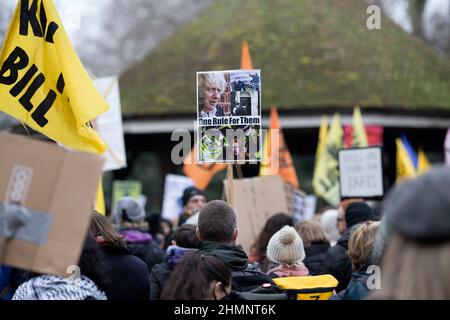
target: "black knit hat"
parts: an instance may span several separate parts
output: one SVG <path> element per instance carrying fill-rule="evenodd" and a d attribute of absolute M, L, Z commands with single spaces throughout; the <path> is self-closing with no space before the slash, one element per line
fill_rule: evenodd
<path fill-rule="evenodd" d="M 426 173 L 412 180 L 405 181 L 396 186 L 387 196 L 385 204 L 385 213 L 387 221 L 393 230 L 408 238 L 423 242 L 440 241 L 446 241 L 450 240 L 450 169 L 445 167 L 434 167 Z"/>
<path fill-rule="evenodd" d="M 182 200 L 182 205 L 185 206 L 188 202 L 190 198 L 197 195 L 201 195 L 205 196 L 205 194 L 199 189 L 194 186 L 193 186 L 186 188 L 183 193 Z"/>
<path fill-rule="evenodd" d="M 346 211 L 345 213 L 345 217 L 347 228 L 350 228 L 357 224 L 371 220 L 376 220 L 375 215 L 372 209 L 364 202 L 353 202 L 348 206 Z"/>

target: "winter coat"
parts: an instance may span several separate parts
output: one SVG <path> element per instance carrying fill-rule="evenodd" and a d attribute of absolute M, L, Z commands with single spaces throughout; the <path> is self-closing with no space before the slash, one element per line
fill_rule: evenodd
<path fill-rule="evenodd" d="M 347 253 L 348 247 L 348 243 L 351 231 L 351 229 L 347 229 L 338 241 L 336 245 L 329 248 L 326 254 L 325 259 L 327 261 L 329 270 L 326 272 L 332 275 L 338 280 L 338 285 L 335 291 L 339 292 L 345 289 L 348 285 L 351 278 L 352 272 L 352 264 L 350 259 Z"/>
<path fill-rule="evenodd" d="M 347 288 L 346 289 L 331 297 L 330 300 L 361 300 L 365 299 L 368 295 L 370 291 L 367 286 L 367 280 L 370 274 L 363 272 L 353 272 L 352 277 Z"/>
<path fill-rule="evenodd" d="M 127 242 L 127 246 L 131 253 L 139 258 L 147 264 L 149 273 L 154 265 L 158 263 L 162 262 L 164 252 L 152 238 L 151 234 L 135 229 L 123 229 L 119 231 L 124 237 Z"/>
<path fill-rule="evenodd" d="M 207 241 L 202 241 L 200 247 L 199 251 L 216 257 L 223 261 L 232 272 L 232 290 L 240 292 L 244 292 L 254 290 L 260 288 L 265 288 L 264 293 L 277 293 L 281 292 L 275 284 L 270 276 L 267 275 L 254 265 L 248 263 L 248 257 L 240 245 L 236 246 L 223 244 Z"/>
<path fill-rule="evenodd" d="M 105 270 L 109 277 L 108 281 L 105 285 L 105 292 L 109 300 L 124 300 L 128 299 L 135 300 L 148 300 L 150 296 L 149 271 L 147 265 L 142 260 L 131 253 L 128 249 L 115 247 L 106 244 L 102 244 L 101 248 L 104 254 Z"/>
<path fill-rule="evenodd" d="M 159 300 L 162 291 L 166 283 L 170 276 L 172 271 L 178 264 L 187 252 L 197 249 L 189 249 L 176 246 L 169 246 L 166 253 L 165 261 L 161 263 L 157 264 L 152 268 L 150 276 L 150 300 Z"/>
<path fill-rule="evenodd" d="M 309 269 L 309 274 L 314 276 L 315 275 L 323 275 L 329 273 L 329 267 L 328 263 L 326 259 L 327 252 L 331 246 L 327 243 L 321 243 L 313 243 L 309 246 L 304 248 L 305 252 L 305 258 L 303 261 L 304 265 Z"/>

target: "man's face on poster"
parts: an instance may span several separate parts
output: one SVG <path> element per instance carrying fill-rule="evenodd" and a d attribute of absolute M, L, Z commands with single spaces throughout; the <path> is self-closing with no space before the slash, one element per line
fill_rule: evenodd
<path fill-rule="evenodd" d="M 206 110 L 210 110 L 215 107 L 216 107 L 220 100 L 221 94 L 221 89 L 217 86 L 213 86 L 209 87 L 206 87 L 202 89 L 204 108 Z"/>

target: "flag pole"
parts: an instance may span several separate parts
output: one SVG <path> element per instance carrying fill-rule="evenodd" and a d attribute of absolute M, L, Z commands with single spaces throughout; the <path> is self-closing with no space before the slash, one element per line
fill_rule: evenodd
<path fill-rule="evenodd" d="M 233 206 L 233 164 L 228 164 L 227 169 L 227 196 L 228 204 L 231 206 Z"/>

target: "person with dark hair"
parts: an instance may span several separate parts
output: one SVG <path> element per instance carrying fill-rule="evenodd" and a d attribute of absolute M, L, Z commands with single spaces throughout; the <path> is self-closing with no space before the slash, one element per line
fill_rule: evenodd
<path fill-rule="evenodd" d="M 162 300 L 221 300 L 229 295 L 231 291 L 231 273 L 229 269 L 221 260 L 213 256 L 204 254 L 199 252 L 190 252 L 185 255 L 180 263 L 175 269 L 168 280 L 166 285 L 162 292 L 161 297 Z"/>
<path fill-rule="evenodd" d="M 108 281 L 102 253 L 96 242 L 87 236 L 79 261 L 78 266 L 74 266 L 73 271 L 75 272 L 74 276 L 68 278 L 60 276 L 48 274 L 32 274 L 29 280 L 20 285 L 14 293 L 13 300 L 108 300 L 105 292 L 106 286 Z M 79 269 L 79 274 L 76 273 Z"/>
<path fill-rule="evenodd" d="M 326 258 L 327 251 L 330 247 L 330 244 L 319 222 L 312 220 L 306 220 L 296 224 L 295 228 L 303 241 L 305 253 L 305 258 L 303 262 L 309 270 L 310 275 L 320 275 L 327 274 L 329 269 Z"/>
<path fill-rule="evenodd" d="M 109 300 L 122 300 L 129 299 L 136 300 L 141 299 L 145 300 L 150 298 L 149 272 L 146 264 L 140 259 L 132 254 L 127 247 L 126 240 L 124 240 L 124 236 L 115 231 L 108 219 L 97 212 L 93 211 L 90 224 L 89 234 L 99 245 L 104 255 L 105 269 L 110 278 L 105 288 L 105 292 Z"/>
<path fill-rule="evenodd" d="M 178 225 L 182 225 L 191 217 L 198 213 L 202 207 L 206 204 L 206 199 L 205 195 L 203 191 L 194 186 L 192 186 L 185 189 L 181 199 L 183 208 L 183 212 L 180 216 L 179 220 Z"/>
<path fill-rule="evenodd" d="M 196 251 L 200 245 L 200 241 L 196 238 L 195 226 L 188 224 L 184 224 L 176 230 L 172 241 L 172 245 L 167 248 L 165 261 L 156 265 L 152 268 L 150 276 L 151 300 L 159 300 L 161 292 L 175 267 L 176 267 L 186 253 L 192 251 Z"/>
<path fill-rule="evenodd" d="M 249 262 L 257 262 L 261 265 L 263 270 L 266 271 L 268 270 L 268 261 L 266 255 L 267 246 L 269 241 L 271 237 L 283 227 L 287 225 L 289 226 L 293 226 L 293 218 L 285 213 L 277 213 L 269 218 L 266 222 L 263 228 L 259 234 L 255 242 L 250 249 L 251 253 L 249 257 Z"/>
<path fill-rule="evenodd" d="M 149 273 L 154 265 L 161 262 L 164 254 L 164 252 L 154 240 L 152 236 L 148 233 L 148 224 L 144 222 L 145 216 L 145 211 L 141 204 L 133 198 L 129 197 L 124 197 L 117 202 L 116 209 L 113 217 L 115 222 L 119 224 L 118 231 L 126 239 L 128 250 L 147 264 Z"/>
<path fill-rule="evenodd" d="M 347 253 L 348 247 L 348 243 L 351 233 L 356 226 L 361 223 L 376 220 L 373 211 L 365 202 L 359 201 L 349 202 L 348 208 L 344 206 L 345 214 L 345 220 L 346 228 L 336 245 L 329 248 L 325 258 L 328 263 L 329 269 L 328 273 L 332 275 L 337 279 L 339 283 L 336 291 L 339 292 L 347 288 L 352 275 L 352 263 Z"/>
<path fill-rule="evenodd" d="M 271 293 L 279 293 L 278 289 L 270 277 L 263 272 L 256 266 L 248 263 L 248 257 L 240 245 L 235 245 L 238 234 L 237 220 L 235 210 L 225 202 L 220 200 L 215 200 L 206 204 L 199 213 L 198 225 L 196 230 L 198 239 L 201 241 L 200 250 L 203 254 L 213 255 L 223 261 L 232 272 L 232 286 L 234 291 L 250 291 L 259 288 L 266 288 L 266 292 Z"/>

